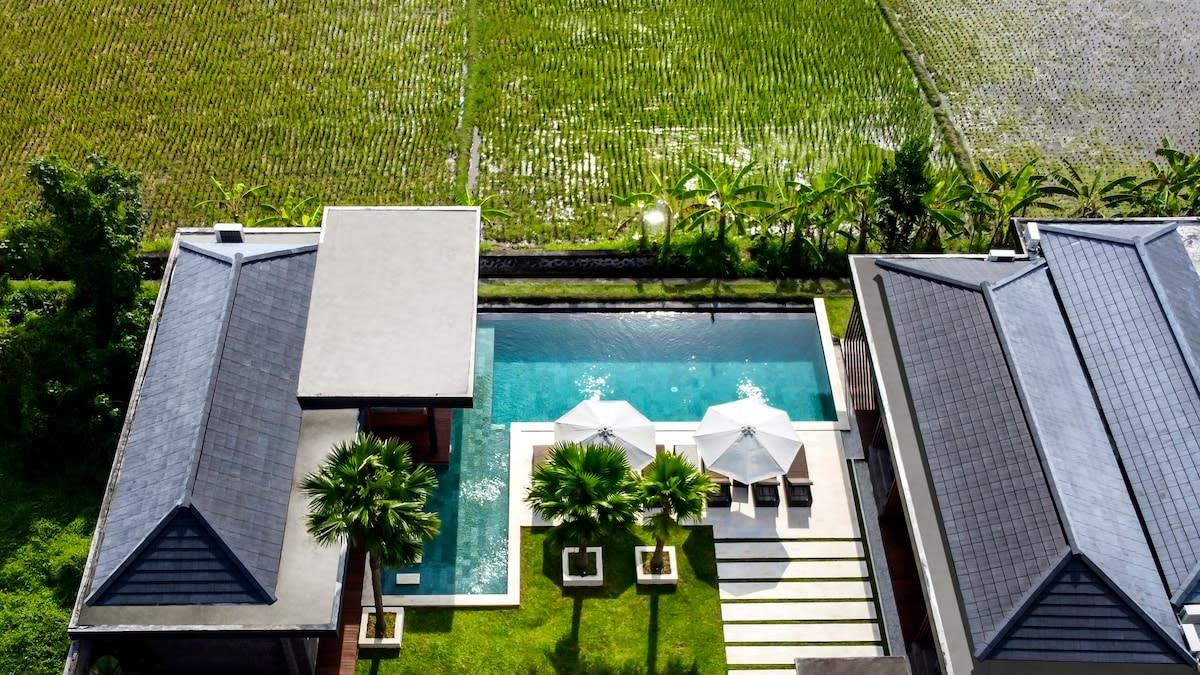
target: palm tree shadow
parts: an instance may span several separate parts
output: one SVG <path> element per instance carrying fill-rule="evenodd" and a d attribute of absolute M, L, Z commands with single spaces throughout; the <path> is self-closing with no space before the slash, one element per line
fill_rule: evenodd
<path fill-rule="evenodd" d="M 648 673 L 657 673 L 657 659 L 659 628 L 659 594 L 656 593 L 650 596 L 649 619 L 649 623 L 647 631 L 647 646 L 646 669 Z"/>

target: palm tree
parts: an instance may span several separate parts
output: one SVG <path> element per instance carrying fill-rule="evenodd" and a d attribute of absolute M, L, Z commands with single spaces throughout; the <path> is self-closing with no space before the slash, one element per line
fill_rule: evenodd
<path fill-rule="evenodd" d="M 347 539 L 354 548 L 364 548 L 369 555 L 376 614 L 376 637 L 385 637 L 381 573 L 382 565 L 401 567 L 413 565 L 419 561 L 425 542 L 438 534 L 440 522 L 437 516 L 424 510 L 428 499 L 437 486 L 436 476 L 429 466 L 415 464 L 411 457 L 409 444 L 391 439 L 383 440 L 371 434 L 359 434 L 351 441 L 338 444 L 319 469 L 304 478 L 300 485 L 310 500 L 307 521 L 308 532 L 321 544 L 336 545 Z"/>
<path fill-rule="evenodd" d="M 647 470 L 640 484 L 645 506 L 660 509 L 650 520 L 650 528 L 656 539 L 656 547 L 650 563 L 651 573 L 658 574 L 662 572 L 665 541 L 669 535 L 671 527 L 686 521 L 698 521 L 702 516 L 707 497 L 717 490 L 717 486 L 710 478 L 677 453 L 659 454 Z"/>
<path fill-rule="evenodd" d="M 535 468 L 526 501 L 538 515 L 549 521 L 559 521 L 552 533 L 553 540 L 562 545 L 573 544 L 579 547 L 573 569 L 580 577 L 587 574 L 589 544 L 618 533 L 631 531 L 639 509 L 639 496 L 636 482 L 624 453 L 620 448 L 606 445 L 581 445 L 577 443 L 560 443 L 553 448 L 547 461 Z"/>

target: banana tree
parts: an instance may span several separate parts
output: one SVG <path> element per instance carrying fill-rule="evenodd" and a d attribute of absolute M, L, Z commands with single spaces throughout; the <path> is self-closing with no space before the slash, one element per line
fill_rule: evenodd
<path fill-rule="evenodd" d="M 485 233 L 493 230 L 504 221 L 511 219 L 513 215 L 491 205 L 499 200 L 495 194 L 485 196 L 481 198 L 468 189 L 460 192 L 456 195 L 456 202 L 458 206 L 476 207 L 480 208 L 480 221 Z"/>
<path fill-rule="evenodd" d="M 943 239 L 960 237 L 966 230 L 966 214 L 963 207 L 973 194 L 971 190 L 958 172 L 953 172 L 940 179 L 936 180 L 931 188 L 922 198 L 925 208 L 925 218 L 918 227 L 914 237 L 926 251 L 941 251 Z"/>
<path fill-rule="evenodd" d="M 1165 165 L 1153 160 L 1146 165 L 1150 177 L 1135 186 L 1137 211 L 1140 216 L 1156 216 L 1200 215 L 1200 155 L 1194 156 L 1174 148 L 1166 138 L 1155 154 L 1165 160 Z"/>
<path fill-rule="evenodd" d="M 253 226 L 310 227 L 315 227 L 320 224 L 322 215 L 322 207 L 317 202 L 316 195 L 298 199 L 290 187 L 282 201 L 277 205 L 266 203 L 260 204 L 259 208 L 268 214 L 254 222 Z"/>
<path fill-rule="evenodd" d="M 999 170 L 994 170 L 983 162 L 979 162 L 979 184 L 971 196 L 970 211 L 989 226 L 988 248 L 1003 247 L 1015 248 L 1017 244 L 1017 232 L 1012 223 L 1013 218 L 1027 215 L 1030 209 L 1040 209 L 1048 211 L 1059 211 L 1060 207 L 1050 200 L 1051 193 L 1047 190 L 1047 176 L 1036 171 L 1036 160 L 1032 160 L 1015 171 L 1002 164 Z"/>
<path fill-rule="evenodd" d="M 1045 188 L 1047 193 L 1062 197 L 1068 202 L 1067 212 L 1071 217 L 1088 218 L 1096 218 L 1105 216 L 1113 210 L 1133 202 L 1137 195 L 1136 189 L 1137 181 L 1135 177 L 1127 175 L 1110 180 L 1102 170 L 1097 170 L 1088 178 L 1084 178 L 1077 168 L 1068 161 L 1063 160 L 1063 169 L 1052 174 L 1053 183 Z"/>
<path fill-rule="evenodd" d="M 248 206 L 248 202 L 261 196 L 268 187 L 264 184 L 249 186 L 245 183 L 240 182 L 228 187 L 214 177 L 210 176 L 210 180 L 217 194 L 214 198 L 202 201 L 196 204 L 196 208 L 212 206 L 226 213 L 230 219 L 236 222 L 240 222 L 243 209 Z"/>
<path fill-rule="evenodd" d="M 747 182 L 747 177 L 754 167 L 752 162 L 735 172 L 725 169 L 714 175 L 694 163 L 688 163 L 689 173 L 685 182 L 696 181 L 695 187 L 684 190 L 680 195 L 681 199 L 694 201 L 683 208 L 679 228 L 687 230 L 698 229 L 703 233 L 706 224 L 712 220 L 716 228 L 717 240 L 723 243 L 728 239 L 730 227 L 740 234 L 744 234 L 748 225 L 759 221 L 754 212 L 773 208 L 773 204 L 759 197 L 767 188 L 763 184 Z"/>
<path fill-rule="evenodd" d="M 637 192 L 626 195 L 610 194 L 610 200 L 617 206 L 627 210 L 630 214 L 621 221 L 613 231 L 614 237 L 626 232 L 636 224 L 640 229 L 638 244 L 639 248 L 647 246 L 649 242 L 647 228 L 650 211 L 656 207 L 657 201 L 654 195 L 648 192 Z"/>

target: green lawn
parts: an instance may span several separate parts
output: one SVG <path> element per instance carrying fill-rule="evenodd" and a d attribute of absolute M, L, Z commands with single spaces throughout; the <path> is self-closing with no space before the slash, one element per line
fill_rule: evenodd
<path fill-rule="evenodd" d="M 0 574 L 0 673 L 13 673 L 54 675 L 62 672 L 63 660 L 69 643 L 66 628 L 80 579 L 101 497 L 99 490 L 29 484 L 17 477 L 0 472 Z"/>
<path fill-rule="evenodd" d="M 588 673 L 592 674 L 679 673 L 725 673 L 726 669 L 713 540 L 710 528 L 687 528 L 671 538 L 682 558 L 679 589 L 643 590 L 635 585 L 632 547 L 638 543 L 631 537 L 604 545 L 605 587 L 565 591 L 561 586 L 560 549 L 549 544 L 544 530 L 521 530 L 521 607 L 516 609 L 408 609 L 406 615 L 403 650 L 378 657 L 360 656 L 357 672 L 363 675 L 414 673 Z"/>

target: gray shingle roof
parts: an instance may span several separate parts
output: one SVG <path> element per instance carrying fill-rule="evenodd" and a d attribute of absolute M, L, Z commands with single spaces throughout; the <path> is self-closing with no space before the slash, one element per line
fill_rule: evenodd
<path fill-rule="evenodd" d="M 985 288 L 1014 378 L 1023 399 L 1026 417 L 1045 466 L 1045 474 L 1059 509 L 1067 540 L 1073 550 L 1083 554 L 1152 621 L 1168 634 L 1178 634 L 1176 621 L 1104 425 L 1069 330 L 1058 306 L 1046 267 L 1042 265 L 1002 285 Z"/>
<path fill-rule="evenodd" d="M 1177 661 L 1188 658 L 1170 605 L 1066 323 L 1060 311 L 1044 263 L 953 263 L 942 265 L 899 259 L 879 260 L 889 314 L 976 655 L 985 659 Z M 1055 610 L 1063 594 L 1045 589 L 1061 587 L 1066 574 L 1087 578 L 1089 597 L 1067 611 Z"/>
<path fill-rule="evenodd" d="M 1164 249 L 1183 245 L 1173 232 L 1151 243 L 1154 252 L 1146 256 L 1149 246 L 1088 237 L 1088 233 L 1058 229 L 1042 233 L 1042 248 L 1105 417 L 1109 425 L 1169 591 L 1178 599 L 1187 590 L 1200 557 L 1200 512 L 1194 506 L 1200 502 L 1200 427 L 1193 422 L 1200 418 L 1200 397 L 1190 363 L 1192 343 L 1198 335 L 1193 308 L 1182 307 L 1197 293 L 1197 279 L 1189 261 Z"/>
<path fill-rule="evenodd" d="M 982 293 L 899 272 L 884 271 L 883 277 L 888 309 L 928 466 L 971 637 L 978 651 L 991 642 L 1013 608 L 1066 553 L 1067 544 L 990 317 Z"/>
<path fill-rule="evenodd" d="M 141 588 L 135 599 L 142 604 L 186 604 L 197 602 L 269 601 L 276 581 L 300 424 L 300 410 L 295 395 L 315 259 L 314 248 L 255 251 L 254 258 L 231 257 L 185 243 L 180 248 L 162 309 L 101 538 L 89 602 L 130 604 L 133 595 L 121 589 Z M 255 591 L 232 598 L 217 591 L 235 582 L 180 558 L 173 569 L 161 559 L 160 527 L 171 518 L 206 524 L 212 555 L 227 554 L 228 574 L 241 574 L 240 584 Z M 157 583 L 157 579 L 169 571 L 172 584 Z M 206 592 L 197 585 L 204 580 L 214 585 Z"/>

